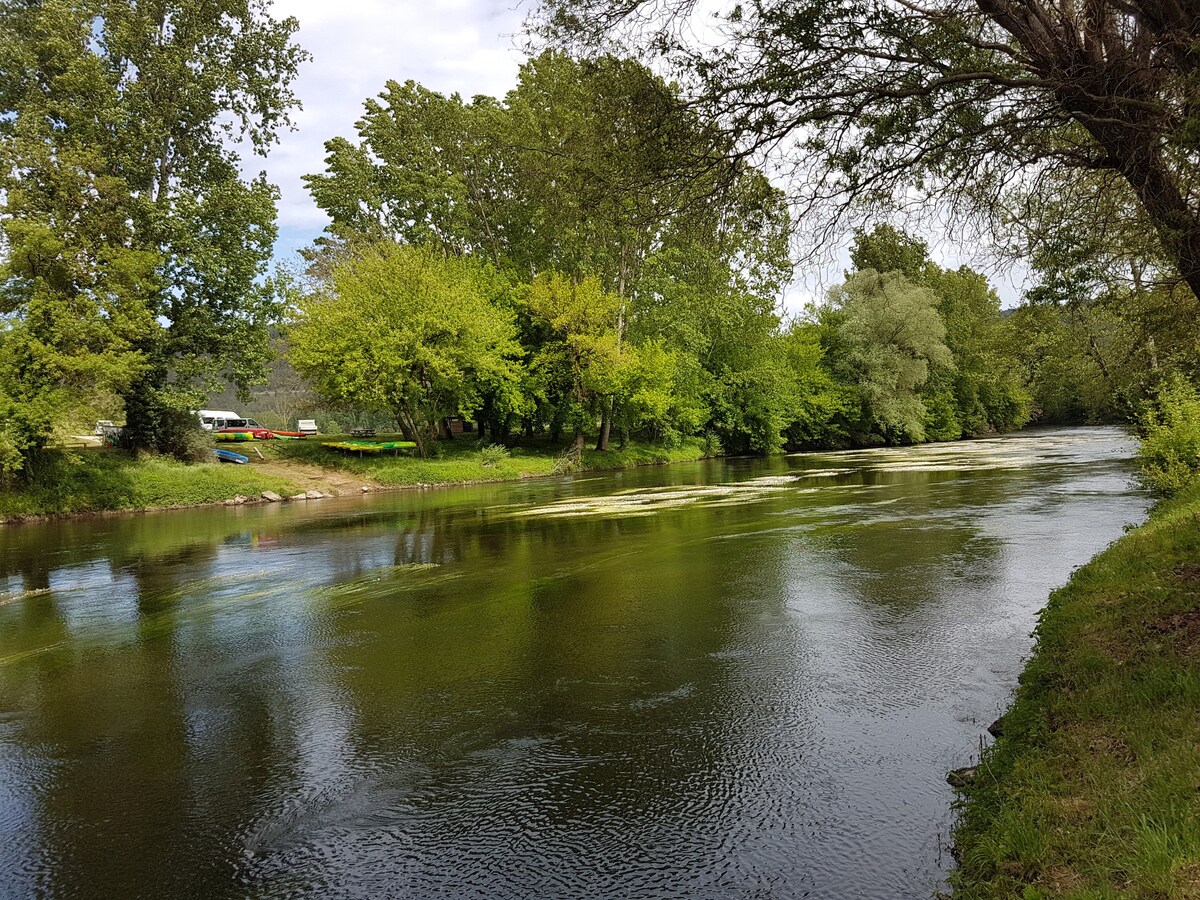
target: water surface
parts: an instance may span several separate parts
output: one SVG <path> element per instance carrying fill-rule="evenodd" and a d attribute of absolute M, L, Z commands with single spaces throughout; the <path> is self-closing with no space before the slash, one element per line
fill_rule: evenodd
<path fill-rule="evenodd" d="M 59 897 L 930 897 L 952 861 L 943 849 L 952 818 L 945 771 L 969 762 L 1011 692 L 1047 592 L 1144 514 L 1147 500 L 1129 483 L 1130 441 L 1114 429 L 1071 429 L 912 449 L 720 461 L 500 485 L 375 495 L 301 505 L 224 508 L 0 528 L 0 895 Z"/>

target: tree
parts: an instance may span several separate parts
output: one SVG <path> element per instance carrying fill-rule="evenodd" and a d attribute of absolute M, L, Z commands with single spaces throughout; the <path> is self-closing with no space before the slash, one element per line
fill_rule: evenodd
<path fill-rule="evenodd" d="M 690 75 L 699 99 L 719 114 L 745 155 L 793 141 L 797 188 L 806 203 L 892 207 L 914 200 L 965 202 L 995 224 L 1006 225 L 1005 202 L 1060 191 L 1064 182 L 1107 201 L 1090 205 L 1130 213 L 1139 208 L 1180 277 L 1200 296 L 1200 193 L 1196 189 L 1200 127 L 1194 89 L 1200 66 L 1193 44 L 1200 27 L 1200 12 L 1190 6 L 1149 0 L 1058 3 L 1051 0 L 937 0 L 922 5 L 901 0 L 768 0 L 726 3 L 719 24 L 724 44 L 696 41 L 692 15 L 701 16 L 695 0 L 543 0 L 542 32 L 564 43 L 631 42 L 654 54 L 665 54 Z"/>
<path fill-rule="evenodd" d="M 590 427 L 607 406 L 607 401 L 618 392 L 629 357 L 627 349 L 622 347 L 618 324 L 621 301 L 617 295 L 604 291 L 599 279 L 593 276 L 578 282 L 563 275 L 551 272 L 540 275 L 528 288 L 528 303 L 532 312 L 547 324 L 550 336 L 533 357 L 532 368 L 543 373 L 546 383 L 552 386 L 548 394 L 556 400 L 555 422 L 574 430 L 576 448 L 582 450 L 585 429 Z"/>
<path fill-rule="evenodd" d="M 937 299 L 937 310 L 945 329 L 944 341 L 956 364 L 951 368 L 935 368 L 921 391 L 927 414 L 926 435 L 930 440 L 952 440 L 998 430 L 1011 430 L 1024 424 L 1029 418 L 1029 399 L 1008 333 L 1012 328 L 1001 315 L 1000 300 L 984 276 L 964 266 L 954 270 L 943 269 L 929 259 L 926 243 L 886 224 L 856 231 L 851 257 L 858 270 L 896 271 L 915 284 L 928 288 Z"/>
<path fill-rule="evenodd" d="M 836 380 L 857 385 L 861 404 L 858 426 L 861 441 L 867 428 L 876 428 L 888 442 L 923 442 L 926 438 L 927 410 L 919 394 L 933 369 L 954 369 L 954 359 L 943 341 L 946 331 L 937 310 L 937 298 L 930 290 L 914 284 L 898 272 L 881 274 L 871 269 L 851 275 L 843 285 L 830 291 L 828 307 L 822 314 L 832 326 L 833 346 L 826 348 Z"/>
<path fill-rule="evenodd" d="M 511 283 L 488 265 L 469 259 L 443 257 L 429 250 L 389 243 L 361 250 L 333 267 L 327 288 L 301 294 L 295 300 L 294 321 L 288 331 L 291 363 L 330 401 L 388 411 L 424 457 L 440 423 L 448 416 L 473 414 L 489 395 L 499 395 L 511 401 L 518 384 L 518 347 L 512 316 L 502 305 Z"/>
<path fill-rule="evenodd" d="M 711 151 L 717 133 L 681 100 L 676 89 L 638 62 L 609 56 L 583 61 L 547 51 L 523 65 L 517 87 L 503 99 L 445 97 L 412 83 L 389 83 L 356 124 L 359 140 L 331 139 L 326 172 L 306 178 L 314 197 L 331 218 L 326 250 L 342 242 L 385 238 L 486 258 L 524 283 L 554 272 L 580 285 L 595 277 L 601 293 L 618 298 L 611 326 L 628 361 L 643 343 L 659 340 L 676 361 L 675 390 L 700 390 L 703 381 L 687 356 L 721 340 L 720 325 L 757 316 L 771 328 L 778 324 L 772 304 L 791 268 L 787 256 L 787 211 L 780 194 L 756 169 Z M 651 428 L 645 413 L 661 404 L 640 404 L 637 411 L 619 407 L 632 393 L 617 391 L 594 401 L 600 424 L 597 448 L 607 448 L 611 427 L 668 431 L 692 417 L 703 403 L 694 393 L 671 406 L 678 418 Z M 547 422 L 559 429 L 565 400 L 543 357 L 529 373 L 535 408 L 524 424 Z M 681 323 L 670 296 L 704 294 L 707 307 L 722 306 L 726 312 Z M 528 358 L 538 358 L 545 330 L 520 320 Z M 509 425 L 488 409 L 486 415 L 494 432 L 505 433 Z"/>
<path fill-rule="evenodd" d="M 3 313 L 29 354 L 29 364 L 14 376 L 25 391 L 71 394 L 105 387 L 123 396 L 129 430 L 139 445 L 169 450 L 171 411 L 187 410 L 222 375 L 244 388 L 262 371 L 273 301 L 260 281 L 274 243 L 276 190 L 261 176 L 244 182 L 228 139 L 248 139 L 255 152 L 265 153 L 297 103 L 289 85 L 305 55 L 290 41 L 298 23 L 270 19 L 267 0 L 207 0 L 203 2 L 108 0 L 1 0 L 0 22 L 0 222 L 8 252 L 1 271 Z"/>
<path fill-rule="evenodd" d="M 830 370 L 830 361 L 826 359 L 826 345 L 835 342 L 822 339 L 826 327 L 815 321 L 798 319 L 791 323 L 781 339 L 786 360 L 794 379 L 795 403 L 791 421 L 786 430 L 787 443 L 793 448 L 825 448 L 846 446 L 852 439 L 846 424 L 858 402 L 857 386 L 851 382 L 838 382 Z"/>

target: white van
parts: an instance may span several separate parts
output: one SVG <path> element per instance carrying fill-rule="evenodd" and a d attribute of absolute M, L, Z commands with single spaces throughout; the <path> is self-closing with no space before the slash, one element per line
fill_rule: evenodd
<path fill-rule="evenodd" d="M 209 410 L 198 410 L 197 414 L 202 428 L 207 431 L 212 431 L 220 428 L 225 427 L 224 422 L 231 420 L 237 420 L 241 419 L 238 413 L 231 411 Z"/>

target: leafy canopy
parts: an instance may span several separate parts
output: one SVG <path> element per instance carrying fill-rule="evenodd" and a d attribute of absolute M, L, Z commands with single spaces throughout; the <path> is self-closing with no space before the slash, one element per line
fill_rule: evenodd
<path fill-rule="evenodd" d="M 274 243 L 276 190 L 261 176 L 243 180 L 234 142 L 246 138 L 255 152 L 265 153 L 297 102 L 289 86 L 306 54 L 292 43 L 295 19 L 272 20 L 266 0 L 212 0 L 204 3 L 120 0 L 0 0 L 0 223 L 8 253 L 0 269 L 0 309 L 27 359 L 8 371 L 2 389 L 10 398 L 115 391 L 123 397 L 130 429 L 140 444 L 166 449 L 168 411 L 192 405 L 222 375 L 244 388 L 258 375 L 266 355 L 266 325 L 274 310 L 261 278 Z"/>
<path fill-rule="evenodd" d="M 361 252 L 334 267 L 328 289 L 298 295 L 289 334 L 291 362 L 326 399 L 338 404 L 350 404 L 387 411 L 419 445 L 422 455 L 444 417 L 475 412 L 486 394 L 515 392 L 519 375 L 517 360 L 520 354 L 511 313 L 504 306 L 510 283 L 490 266 L 467 258 L 448 258 L 422 248 L 387 243 Z"/>

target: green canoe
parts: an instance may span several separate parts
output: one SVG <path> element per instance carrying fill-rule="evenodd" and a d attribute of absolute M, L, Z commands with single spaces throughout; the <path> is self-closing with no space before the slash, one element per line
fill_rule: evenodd
<path fill-rule="evenodd" d="M 350 452 L 369 453 L 380 453 L 384 451 L 395 451 L 413 449 L 417 446 L 415 442 L 401 441 L 388 441 L 384 442 L 361 440 L 347 440 L 349 441 L 323 442 L 323 446 Z"/>

